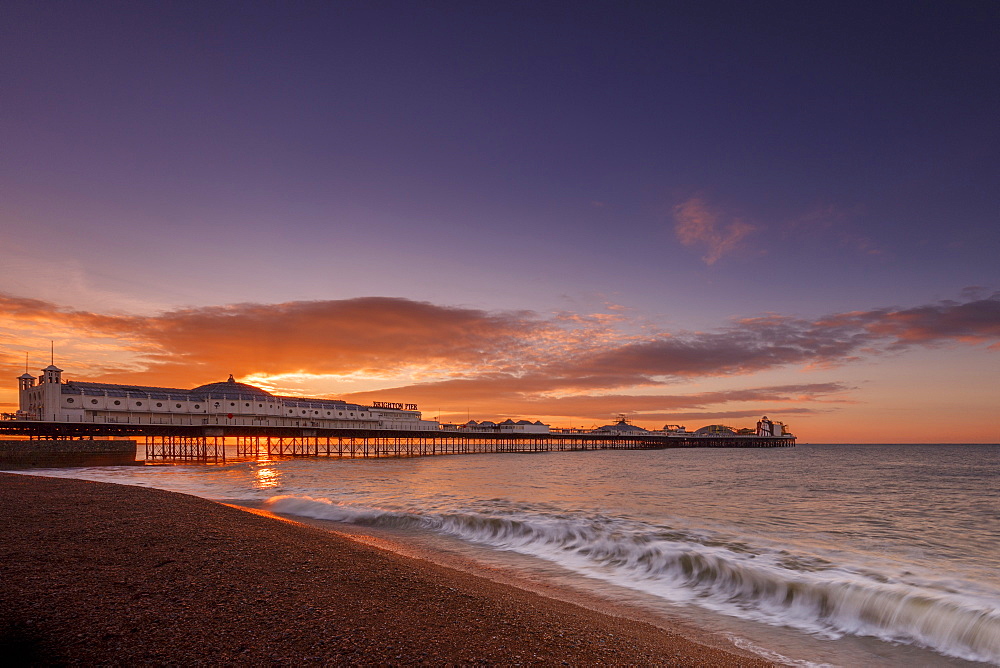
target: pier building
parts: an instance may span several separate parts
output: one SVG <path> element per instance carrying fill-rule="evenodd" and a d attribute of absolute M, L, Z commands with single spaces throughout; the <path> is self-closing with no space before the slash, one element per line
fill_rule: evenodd
<path fill-rule="evenodd" d="M 80 423 L 171 425 L 237 425 L 267 427 L 301 426 L 326 428 L 419 431 L 435 431 L 440 427 L 437 421 L 424 419 L 415 404 L 376 402 L 369 406 L 339 400 L 275 395 L 261 388 L 236 381 L 231 374 L 226 381 L 210 383 L 187 389 L 62 380 L 63 371 L 51 363 L 37 378 L 27 373 L 19 377 L 19 418 L 27 420 Z"/>
<path fill-rule="evenodd" d="M 486 433 L 491 432 L 514 433 L 550 433 L 550 426 L 539 421 L 533 421 L 522 419 L 516 421 L 509 418 L 499 423 L 489 420 L 478 421 L 473 420 L 460 424 L 442 424 L 442 429 L 470 433 Z"/>

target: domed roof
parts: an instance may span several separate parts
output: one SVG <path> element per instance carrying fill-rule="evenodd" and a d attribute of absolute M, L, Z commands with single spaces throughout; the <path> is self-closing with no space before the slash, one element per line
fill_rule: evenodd
<path fill-rule="evenodd" d="M 222 396 L 230 395 L 239 396 L 251 396 L 258 397 L 273 398 L 274 395 L 260 388 L 242 383 L 236 382 L 232 374 L 226 382 L 217 382 L 203 385 L 192 389 L 191 392 L 205 395 Z"/>
<path fill-rule="evenodd" d="M 624 418 L 615 423 L 602 426 L 593 431 L 600 432 L 625 433 L 643 433 L 649 431 L 639 426 L 629 424 Z"/>
<path fill-rule="evenodd" d="M 736 433 L 736 429 L 725 425 L 715 424 L 702 427 L 696 430 L 695 433 L 703 435 L 706 434 L 732 434 Z"/>

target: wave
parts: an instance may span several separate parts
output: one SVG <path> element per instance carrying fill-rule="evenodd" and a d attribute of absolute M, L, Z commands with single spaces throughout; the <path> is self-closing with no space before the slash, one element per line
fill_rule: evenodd
<path fill-rule="evenodd" d="M 1000 664 L 1000 601 L 904 580 L 892 574 L 839 565 L 813 557 L 792 555 L 783 550 L 724 540 L 705 534 L 597 515 L 583 516 L 504 508 L 482 512 L 429 512 L 425 510 L 391 510 L 335 503 L 328 499 L 299 496 L 278 496 L 267 501 L 270 508 L 277 512 L 375 527 L 430 530 L 482 545 L 545 559 L 582 575 L 651 594 L 676 603 L 697 605 L 713 611 L 835 638 L 845 635 L 872 636 L 891 642 L 911 644 L 963 659 Z"/>

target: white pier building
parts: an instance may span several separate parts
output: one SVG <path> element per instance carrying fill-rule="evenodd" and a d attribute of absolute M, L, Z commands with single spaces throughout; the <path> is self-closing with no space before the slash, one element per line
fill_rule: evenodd
<path fill-rule="evenodd" d="M 169 388 L 62 380 L 62 370 L 51 363 L 37 378 L 27 373 L 19 377 L 19 409 L 15 417 L 26 420 L 79 423 L 183 425 L 229 425 L 401 430 L 410 431 L 437 431 L 440 424 L 434 420 L 424 420 L 414 404 L 375 402 L 370 406 L 329 399 L 280 396 L 254 386 L 237 382 L 231 374 L 227 381 L 206 384 L 192 389 Z"/>

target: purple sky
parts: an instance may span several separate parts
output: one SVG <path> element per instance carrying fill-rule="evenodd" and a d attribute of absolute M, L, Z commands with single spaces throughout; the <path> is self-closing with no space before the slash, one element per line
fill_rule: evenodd
<path fill-rule="evenodd" d="M 2 2 L 0 77 L 0 293 L 87 312 L 149 315 L 185 308 L 384 296 L 492 312 L 530 311 L 542 318 L 613 313 L 619 335 L 720 331 L 739 319 L 771 314 L 813 322 L 839 313 L 913 309 L 988 299 L 1000 289 L 1000 2 L 690 2 L 605 2 L 67 3 Z M 929 364 L 948 369 L 948 387 L 967 382 L 964 368 L 1000 372 L 995 342 L 980 326 L 913 354 L 882 351 L 876 362 L 839 362 L 835 373 L 774 353 L 773 386 L 799 385 L 806 375 L 860 389 Z M 45 348 L 56 333 L 16 336 L 11 323 L 2 342 L 11 358 Z M 840 415 L 890 406 L 858 389 Z M 747 371 L 726 371 L 703 382 L 762 387 Z M 1000 439 L 998 420 L 978 411 L 976 439 Z M 671 393 L 707 391 L 696 381 Z M 336 384 L 303 388 L 337 394 Z"/>

